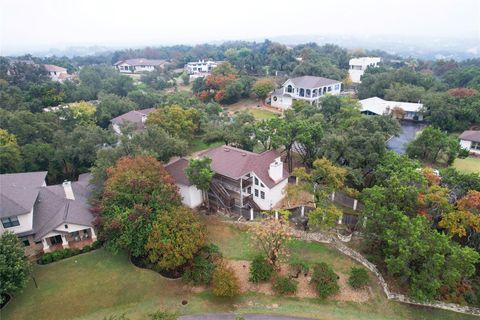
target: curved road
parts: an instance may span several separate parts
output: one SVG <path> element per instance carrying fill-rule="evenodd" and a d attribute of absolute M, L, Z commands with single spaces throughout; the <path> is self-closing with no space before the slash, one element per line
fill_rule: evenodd
<path fill-rule="evenodd" d="M 235 320 L 241 318 L 248 320 L 311 320 L 311 318 L 307 318 L 284 316 L 271 315 L 255 314 L 241 314 L 237 315 L 232 313 L 227 313 L 223 314 L 214 314 L 194 315 L 182 316 L 177 319 L 184 320 Z"/>

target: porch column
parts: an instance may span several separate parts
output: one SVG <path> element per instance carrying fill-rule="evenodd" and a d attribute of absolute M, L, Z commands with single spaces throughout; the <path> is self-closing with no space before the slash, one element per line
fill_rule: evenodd
<path fill-rule="evenodd" d="M 97 237 L 93 227 L 91 228 L 90 229 L 91 233 L 91 237 L 92 241 L 96 241 L 97 239 Z"/>
<path fill-rule="evenodd" d="M 335 191 L 333 191 L 331 195 L 331 201 L 333 202 L 335 199 Z"/>
<path fill-rule="evenodd" d="M 303 206 L 301 206 L 301 217 L 304 217 L 305 213 L 305 207 Z"/>
<path fill-rule="evenodd" d="M 44 238 L 40 241 L 42 241 L 43 249 L 44 253 L 50 252 L 50 247 L 48 243 L 46 238 Z"/>
<path fill-rule="evenodd" d="M 338 220 L 338 224 L 341 225 L 342 224 L 342 220 L 343 216 L 340 216 Z"/>
<path fill-rule="evenodd" d="M 68 248 L 69 246 L 68 242 L 65 235 L 62 234 L 61 236 L 62 240 L 62 247 L 64 248 Z"/>
<path fill-rule="evenodd" d="M 243 183 L 242 184 L 243 177 L 241 177 L 240 180 L 240 208 L 243 208 Z"/>
<path fill-rule="evenodd" d="M 253 221 L 254 219 L 254 212 L 253 208 L 250 208 L 250 220 Z"/>
<path fill-rule="evenodd" d="M 356 199 L 354 199 L 353 210 L 356 211 L 357 210 L 358 200 Z"/>
<path fill-rule="evenodd" d="M 275 211 L 275 220 L 278 220 L 279 219 L 279 215 L 278 211 Z"/>

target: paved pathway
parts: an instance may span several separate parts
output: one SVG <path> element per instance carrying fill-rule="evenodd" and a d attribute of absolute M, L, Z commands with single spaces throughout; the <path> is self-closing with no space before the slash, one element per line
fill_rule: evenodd
<path fill-rule="evenodd" d="M 242 314 L 238 315 L 231 313 L 226 313 L 222 314 L 214 314 L 194 315 L 182 316 L 177 319 L 184 320 L 235 320 L 241 318 L 248 320 L 312 320 L 309 318 L 305 318 L 285 316 L 270 315 L 256 314 Z"/>

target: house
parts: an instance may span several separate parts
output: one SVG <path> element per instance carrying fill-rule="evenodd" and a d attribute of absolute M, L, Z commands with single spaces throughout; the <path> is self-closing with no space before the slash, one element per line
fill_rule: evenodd
<path fill-rule="evenodd" d="M 137 110 L 133 110 L 116 117 L 111 120 L 112 126 L 114 130 L 117 134 L 121 134 L 121 126 L 125 124 L 130 124 L 134 125 L 137 130 L 143 130 L 145 127 L 145 123 L 148 116 L 151 112 L 155 110 L 155 108 L 146 108 L 148 109 Z"/>
<path fill-rule="evenodd" d="M 340 94 L 341 90 L 341 81 L 321 77 L 311 76 L 303 76 L 289 79 L 281 86 L 283 87 L 274 91 L 271 95 L 271 106 L 281 109 L 289 109 L 295 100 L 303 100 L 308 102 L 311 104 L 318 104 L 319 99 L 327 94 L 336 95 Z"/>
<path fill-rule="evenodd" d="M 200 60 L 196 62 L 189 62 L 185 65 L 184 69 L 187 74 L 190 75 L 190 78 L 205 77 L 203 76 L 209 75 L 212 70 L 220 64 L 223 62 L 221 61 L 216 61 L 206 60 L 208 61 L 202 60 Z"/>
<path fill-rule="evenodd" d="M 67 69 L 54 65 L 48 64 L 44 64 L 43 66 L 47 71 L 49 74 L 50 79 L 53 81 L 62 82 L 66 80 L 71 79 L 72 76 L 67 73 Z"/>
<path fill-rule="evenodd" d="M 185 169 L 187 168 L 189 161 L 184 158 L 179 158 L 166 165 L 165 168 L 169 174 L 173 177 L 175 183 L 179 189 L 179 192 L 182 198 L 182 203 L 186 206 L 193 208 L 197 207 L 201 205 L 203 201 L 202 191 L 200 190 L 190 183 L 185 173 Z"/>
<path fill-rule="evenodd" d="M 200 153 L 197 157 L 207 157 L 211 159 L 211 168 L 215 172 L 208 195 L 209 201 L 218 207 L 228 210 L 236 208 L 250 208 L 258 210 L 269 210 L 275 207 L 284 197 L 284 190 L 288 183 L 289 172 L 284 168 L 279 152 L 272 150 L 258 154 L 229 146 L 219 146 Z M 197 204 L 201 196 L 200 190 L 191 188 L 188 195 L 185 187 L 189 184 L 184 171 L 189 162 L 184 159 L 182 163 L 175 162 L 166 166 L 167 171 L 171 174 L 180 190 L 181 194 L 184 198 L 184 204 Z"/>
<path fill-rule="evenodd" d="M 393 114 L 396 118 L 406 120 L 423 121 L 423 113 L 422 115 L 423 104 L 419 103 L 414 103 L 393 101 L 389 101 L 376 97 L 373 97 L 365 99 L 359 101 L 361 105 L 361 113 L 368 115 L 372 115 Z"/>
<path fill-rule="evenodd" d="M 476 155 L 480 155 L 480 130 L 469 130 L 465 131 L 459 136 L 460 142 L 461 147 L 467 150 L 472 154 Z"/>
<path fill-rule="evenodd" d="M 145 59 L 141 58 L 139 59 L 131 59 L 123 60 L 119 61 L 114 64 L 115 68 L 122 73 L 150 72 L 156 70 L 154 69 L 163 68 L 168 62 L 164 60 L 152 59 Z"/>
<path fill-rule="evenodd" d="M 361 78 L 368 67 L 377 67 L 381 60 L 381 58 L 377 57 L 359 57 L 361 58 L 356 58 L 350 59 L 349 64 L 349 74 L 351 79 L 353 83 L 361 83 Z"/>
<path fill-rule="evenodd" d="M 0 175 L 0 216 L 1 220 L 0 233 L 10 231 L 18 235 L 25 246 L 25 251 L 28 256 L 34 256 L 41 252 L 48 252 L 63 248 L 71 247 L 80 248 L 96 240 L 96 234 L 92 223 L 94 219 L 88 201 L 91 190 L 89 184 L 90 174 L 82 174 L 76 182 L 65 181 L 63 184 L 47 186 L 45 180 L 47 172 L 36 172 L 5 174 Z"/>

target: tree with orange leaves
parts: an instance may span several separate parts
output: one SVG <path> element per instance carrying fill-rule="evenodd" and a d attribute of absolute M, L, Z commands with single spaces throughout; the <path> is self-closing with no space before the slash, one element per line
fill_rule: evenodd
<path fill-rule="evenodd" d="M 107 178 L 99 206 L 100 236 L 105 242 L 107 247 L 115 251 L 126 248 L 133 256 L 144 256 L 145 252 L 145 246 L 158 212 L 161 210 L 166 211 L 181 205 L 181 200 L 173 180 L 161 163 L 151 156 L 137 156 L 135 157 L 123 157 L 118 160 L 115 165 L 107 170 Z"/>

